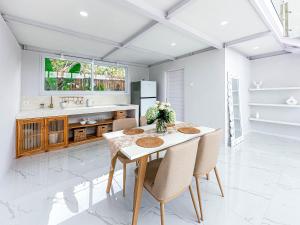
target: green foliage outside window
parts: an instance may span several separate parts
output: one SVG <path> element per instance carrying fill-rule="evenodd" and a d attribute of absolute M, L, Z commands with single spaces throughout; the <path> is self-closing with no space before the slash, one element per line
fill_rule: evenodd
<path fill-rule="evenodd" d="M 50 58 L 45 58 L 44 72 L 45 84 L 45 91 L 92 91 L 90 90 L 98 91 L 125 91 L 126 69 L 125 67 L 110 66 L 102 65 L 93 65 L 92 63 L 78 62 L 70 60 Z M 94 87 L 92 87 L 92 83 L 94 83 Z M 93 72 L 93 78 L 92 75 L 92 70 Z"/>
<path fill-rule="evenodd" d="M 68 60 L 49 58 L 45 58 L 45 90 L 50 91 L 80 91 L 91 90 L 91 78 L 92 64 L 79 62 Z"/>

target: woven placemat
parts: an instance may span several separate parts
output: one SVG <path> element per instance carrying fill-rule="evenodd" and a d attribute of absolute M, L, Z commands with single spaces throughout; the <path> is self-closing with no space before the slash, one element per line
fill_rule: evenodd
<path fill-rule="evenodd" d="M 130 129 L 127 129 L 123 131 L 124 134 L 129 135 L 135 135 L 139 134 L 144 133 L 144 130 L 140 128 L 134 128 Z"/>
<path fill-rule="evenodd" d="M 178 131 L 185 134 L 195 134 L 200 133 L 200 130 L 196 128 L 192 127 L 180 127 L 182 128 L 178 128 Z"/>
<path fill-rule="evenodd" d="M 137 145 L 141 147 L 148 148 L 153 148 L 161 146 L 164 142 L 161 138 L 157 137 L 142 137 L 144 138 L 139 138 L 136 142 Z"/>

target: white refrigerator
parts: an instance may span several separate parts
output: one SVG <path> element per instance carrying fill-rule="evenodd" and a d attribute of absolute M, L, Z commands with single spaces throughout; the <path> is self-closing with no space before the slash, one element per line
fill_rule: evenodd
<path fill-rule="evenodd" d="M 132 82 L 131 85 L 131 104 L 134 104 L 139 105 L 139 116 L 145 116 L 145 115 L 147 111 L 150 107 L 154 106 L 157 99 L 157 85 L 156 81 L 139 81 L 137 82 Z"/>

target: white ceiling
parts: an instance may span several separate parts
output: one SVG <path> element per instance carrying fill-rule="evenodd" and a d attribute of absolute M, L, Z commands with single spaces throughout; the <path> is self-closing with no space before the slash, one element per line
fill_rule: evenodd
<path fill-rule="evenodd" d="M 117 4 L 110 0 L 51 0 L 47 1 L 41 0 L 0 0 L 0 12 L 28 19 L 30 19 L 44 23 L 70 29 L 76 31 L 106 38 L 120 43 L 151 21 L 147 18 L 139 15 L 123 8 Z M 85 11 L 89 14 L 87 18 L 84 18 L 79 15 L 79 11 Z"/>
<path fill-rule="evenodd" d="M 146 0 L 147 4 L 148 3 L 155 8 L 156 8 L 165 12 L 167 11 L 180 2 L 180 0 Z"/>
<path fill-rule="evenodd" d="M 121 2 L 117 0 L 53 0 L 49 1 L 33 0 L 0 0 L 0 12 L 8 15 L 32 20 L 43 24 L 44 28 L 37 27 L 15 22 L 8 22 L 19 43 L 63 52 L 78 53 L 98 57 L 102 57 L 115 48 L 112 45 L 70 35 L 45 29 L 45 27 L 54 26 L 69 30 L 107 39 L 120 44 L 140 31 L 153 21 L 149 16 L 135 10 L 124 4 L 125 0 Z M 207 1 L 197 0 L 190 0 L 193 1 L 173 16 L 176 20 L 192 28 L 195 32 L 220 41 L 222 43 L 268 30 L 247 0 L 211 0 Z M 157 24 L 130 42 L 128 49 L 120 49 L 106 58 L 112 61 L 124 61 L 148 65 L 174 57 L 209 47 L 202 39 L 194 39 L 192 35 L 178 31 L 161 24 Z M 247 55 L 277 51 L 278 47 L 275 41 L 252 40 L 259 43 L 244 43 L 232 46 Z M 164 14 L 183 0 L 131 0 L 131 2 L 145 2 Z M 86 11 L 89 15 L 84 18 L 79 15 L 79 11 Z M 253 45 L 263 46 L 253 53 Z M 228 25 L 220 26 L 221 21 L 228 21 Z M 175 46 L 170 45 L 175 42 Z"/>
<path fill-rule="evenodd" d="M 268 53 L 282 50 L 282 47 L 272 35 L 268 35 L 260 38 L 255 39 L 235 45 L 231 48 L 233 48 L 237 50 L 247 56 L 253 56 Z"/>
<path fill-rule="evenodd" d="M 140 36 L 134 41 L 131 43 L 135 46 L 147 49 L 152 50 L 165 54 L 169 55 L 176 56 L 182 55 L 186 53 L 191 52 L 209 47 L 210 46 L 203 43 L 188 37 L 181 33 L 173 30 L 165 26 L 158 24 L 148 31 L 144 33 Z"/>
<path fill-rule="evenodd" d="M 205 33 L 224 42 L 230 41 L 253 34 L 265 31 L 268 29 L 260 19 L 250 4 L 248 0 L 210 0 L 208 1 L 197 1 L 189 6 L 184 10 L 174 17 Z M 228 24 L 225 26 L 221 26 L 220 23 L 227 20 Z"/>

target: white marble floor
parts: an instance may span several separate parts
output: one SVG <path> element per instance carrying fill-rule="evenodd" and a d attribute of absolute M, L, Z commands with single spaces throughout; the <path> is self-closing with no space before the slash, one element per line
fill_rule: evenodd
<path fill-rule="evenodd" d="M 105 192 L 110 158 L 108 148 L 105 142 L 101 142 L 83 147 L 59 151 L 18 159 L 13 167 L 7 175 L 0 183 L 0 225 L 7 225 L 123 225 L 130 224 L 132 215 L 133 167 L 128 171 L 127 190 L 127 198 L 122 198 L 122 171 L 119 165 L 113 184 L 113 191 L 109 196 Z M 251 134 L 239 148 L 234 150 L 222 150 L 219 159 L 218 165 L 225 190 L 225 198 L 221 198 L 215 177 L 211 173 L 211 180 L 202 179 L 201 184 L 204 209 L 204 225 L 296 225 L 300 224 L 299 204 L 300 200 L 300 142 L 266 136 Z M 197 224 L 189 193 L 185 192 L 182 196 L 166 205 L 166 225 L 176 225 Z M 148 193 L 144 192 L 142 206 L 139 219 L 139 224 L 148 225 L 160 224 L 159 206 Z"/>

